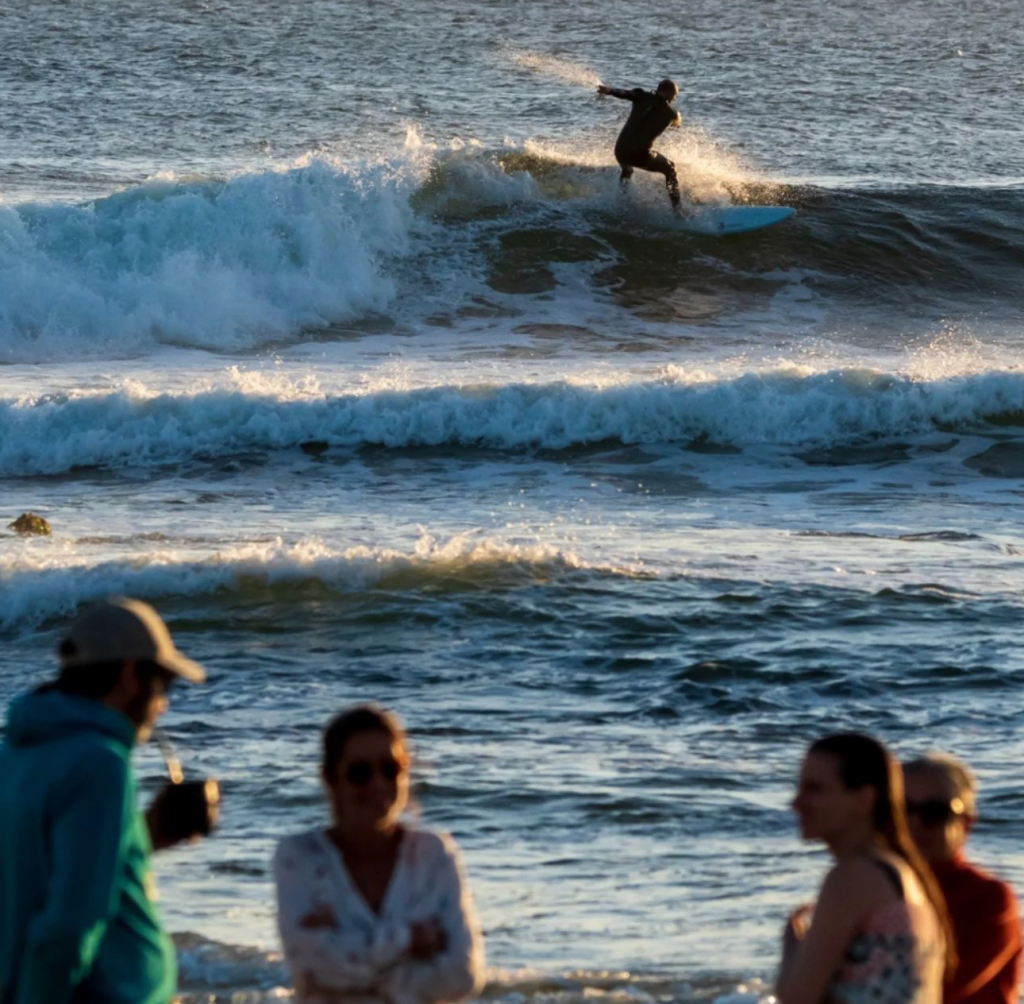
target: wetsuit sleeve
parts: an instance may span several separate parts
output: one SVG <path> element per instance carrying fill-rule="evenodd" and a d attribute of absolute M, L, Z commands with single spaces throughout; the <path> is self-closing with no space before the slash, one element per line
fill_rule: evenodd
<path fill-rule="evenodd" d="M 641 88 L 636 88 L 628 90 L 613 88 L 608 88 L 606 92 L 608 96 L 633 102 L 644 96 L 647 93 Z"/>
<path fill-rule="evenodd" d="M 44 907 L 30 925 L 14 1004 L 65 1004 L 71 1000 L 77 986 L 89 975 L 108 923 L 117 914 L 121 890 L 120 872 L 134 814 L 134 790 L 125 760 L 113 750 L 104 750 L 80 762 L 55 794 L 54 820 L 50 830 L 52 867 Z"/>

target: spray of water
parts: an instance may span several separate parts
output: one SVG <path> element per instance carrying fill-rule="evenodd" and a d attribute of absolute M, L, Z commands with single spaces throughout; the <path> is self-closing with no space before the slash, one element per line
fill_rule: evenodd
<path fill-rule="evenodd" d="M 573 85 L 594 88 L 601 84 L 601 80 L 595 72 L 583 64 L 572 60 L 543 53 L 525 50 L 509 50 L 506 55 L 516 65 L 531 72 L 537 73 Z"/>
<path fill-rule="evenodd" d="M 682 130 L 669 130 L 659 140 L 658 149 L 675 162 L 686 197 L 693 202 L 732 204 L 747 183 L 757 180 L 755 173 L 733 152 L 724 147 L 697 124 L 686 122 Z M 575 132 L 566 150 L 549 141 L 542 144 L 529 140 L 521 152 L 528 157 L 539 157 L 543 162 L 600 167 L 614 164 L 607 129 L 598 136 L 582 137 Z M 572 85 L 595 88 L 603 82 L 594 71 L 582 63 L 538 51 L 506 48 L 501 52 L 509 62 L 525 70 Z M 535 174 L 544 165 L 538 164 L 525 168 Z M 518 162 L 520 158 L 514 155 L 504 160 Z"/>

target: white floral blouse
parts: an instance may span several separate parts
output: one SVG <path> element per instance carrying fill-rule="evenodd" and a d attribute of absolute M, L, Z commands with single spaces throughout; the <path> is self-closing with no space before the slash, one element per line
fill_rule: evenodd
<path fill-rule="evenodd" d="M 406 829 L 400 842 L 398 858 L 378 915 L 370 907 L 348 874 L 344 859 L 323 829 L 282 839 L 274 858 L 280 934 L 299 1004 L 436 1004 L 463 1000 L 480 987 L 484 968 L 483 945 L 457 847 L 451 837 L 424 830 Z M 412 925 L 437 918 L 446 935 L 446 948 L 428 961 L 414 960 L 408 953 Z M 330 912 L 336 926 L 304 927 L 301 922 L 308 915 Z"/>

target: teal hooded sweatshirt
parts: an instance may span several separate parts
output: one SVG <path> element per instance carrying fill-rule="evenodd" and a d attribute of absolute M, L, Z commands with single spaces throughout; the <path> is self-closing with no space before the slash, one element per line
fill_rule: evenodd
<path fill-rule="evenodd" d="M 0 749 L 0 1004 L 85 1004 L 166 1004 L 174 994 L 176 979 L 175 953 L 154 906 L 155 888 L 149 868 L 151 847 L 145 821 L 136 808 L 136 790 L 130 759 L 137 732 L 127 717 L 93 700 L 45 688 L 17 698 L 10 706 L 5 737 Z"/>

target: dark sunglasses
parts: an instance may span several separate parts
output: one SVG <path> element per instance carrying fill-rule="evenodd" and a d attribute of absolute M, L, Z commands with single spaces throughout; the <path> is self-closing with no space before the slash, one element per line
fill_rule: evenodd
<path fill-rule="evenodd" d="M 964 804 L 960 798 L 954 798 L 950 800 L 928 800 L 920 802 L 906 801 L 906 812 L 908 816 L 917 815 L 924 826 L 930 827 L 940 825 L 944 825 L 956 818 L 965 814 Z"/>
<path fill-rule="evenodd" d="M 344 775 L 347 782 L 357 787 L 363 787 L 369 784 L 376 770 L 385 781 L 394 783 L 403 771 L 403 765 L 393 758 L 388 758 L 381 761 L 376 765 L 367 760 L 355 760 L 346 769 Z"/>
<path fill-rule="evenodd" d="M 138 662 L 136 666 L 136 671 L 140 679 L 151 683 L 157 693 L 165 695 L 169 693 L 177 677 L 158 664 L 147 660 Z"/>

